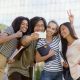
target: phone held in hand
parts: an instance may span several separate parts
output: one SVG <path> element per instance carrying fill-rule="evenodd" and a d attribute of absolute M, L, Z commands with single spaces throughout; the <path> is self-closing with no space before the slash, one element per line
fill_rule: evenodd
<path fill-rule="evenodd" d="M 46 31 L 44 32 L 34 32 L 39 34 L 39 38 L 46 38 Z"/>

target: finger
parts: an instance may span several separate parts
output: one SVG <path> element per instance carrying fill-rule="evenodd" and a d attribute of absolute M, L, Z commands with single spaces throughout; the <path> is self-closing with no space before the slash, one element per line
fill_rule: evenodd
<path fill-rule="evenodd" d="M 69 11 L 70 16 L 73 17 L 75 16 L 72 14 L 71 8 Z"/>
<path fill-rule="evenodd" d="M 19 32 L 22 32 L 20 29 Z"/>
<path fill-rule="evenodd" d="M 71 15 L 72 15 L 71 10 L 70 8 L 69 13 Z"/>
<path fill-rule="evenodd" d="M 67 9 L 67 13 L 69 17 L 69 11 Z"/>

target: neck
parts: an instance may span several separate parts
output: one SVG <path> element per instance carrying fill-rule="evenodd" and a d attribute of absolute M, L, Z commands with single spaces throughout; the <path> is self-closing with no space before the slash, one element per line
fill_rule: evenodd
<path fill-rule="evenodd" d="M 48 42 L 51 42 L 53 38 L 53 36 L 47 36 L 46 39 Z"/>
<path fill-rule="evenodd" d="M 69 36 L 66 38 L 68 42 L 68 45 L 70 45 L 76 40 L 70 36 Z"/>

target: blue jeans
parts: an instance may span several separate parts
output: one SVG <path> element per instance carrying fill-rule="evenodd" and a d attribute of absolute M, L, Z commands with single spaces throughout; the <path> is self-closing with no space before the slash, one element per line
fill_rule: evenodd
<path fill-rule="evenodd" d="M 60 72 L 50 72 L 43 70 L 41 74 L 40 80 L 63 80 L 62 77 L 62 71 Z"/>

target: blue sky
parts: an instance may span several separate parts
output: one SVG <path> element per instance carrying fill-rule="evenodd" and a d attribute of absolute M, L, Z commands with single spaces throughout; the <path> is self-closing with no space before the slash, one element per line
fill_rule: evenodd
<path fill-rule="evenodd" d="M 14 18 L 18 16 L 25 16 L 30 18 L 36 16 L 41 16 L 45 18 L 46 18 L 47 21 L 54 19 L 55 20 L 60 24 L 66 21 L 68 21 L 67 9 L 68 11 L 70 8 L 75 17 L 75 21 L 74 23 L 76 31 L 78 34 L 79 36 L 80 29 L 79 31 L 80 21 L 80 0 L 0 0 L 0 23 L 3 23 L 7 25 L 10 25 Z"/>

